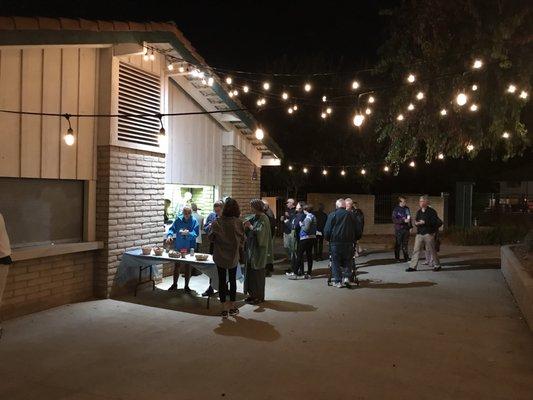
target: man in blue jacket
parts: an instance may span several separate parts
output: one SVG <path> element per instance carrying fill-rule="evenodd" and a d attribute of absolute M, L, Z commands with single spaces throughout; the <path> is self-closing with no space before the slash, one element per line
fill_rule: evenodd
<path fill-rule="evenodd" d="M 192 217 L 192 210 L 189 206 L 185 206 L 168 231 L 166 241 L 170 244 L 173 240 L 175 249 L 181 252 L 184 248 L 188 253 L 191 248 L 195 249 L 196 239 L 199 234 L 199 225 L 195 218 Z M 175 265 L 173 277 L 173 283 L 168 290 L 171 291 L 177 290 L 177 284 L 181 269 L 180 264 L 176 263 Z M 191 266 L 188 264 L 184 264 L 183 267 L 185 279 L 185 292 L 190 292 L 189 284 L 191 273 Z"/>
<path fill-rule="evenodd" d="M 354 213 L 350 212 L 345 209 L 346 205 L 344 199 L 338 199 L 336 202 L 336 210 L 329 214 L 324 230 L 324 237 L 329 242 L 332 266 L 332 273 L 334 280 L 334 286 L 339 288 L 346 287 L 350 287 L 351 267 L 356 235 L 362 228 L 355 217 Z"/>

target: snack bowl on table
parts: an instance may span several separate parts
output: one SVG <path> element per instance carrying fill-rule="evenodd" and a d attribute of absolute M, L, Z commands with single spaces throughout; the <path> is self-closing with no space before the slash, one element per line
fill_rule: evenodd
<path fill-rule="evenodd" d="M 152 247 L 148 246 L 144 246 L 140 249 L 142 250 L 142 254 L 145 255 L 150 255 L 152 251 Z"/>
<path fill-rule="evenodd" d="M 154 247 L 154 254 L 157 256 L 162 256 L 162 255 L 164 251 L 164 249 L 160 247 Z"/>
<path fill-rule="evenodd" d="M 188 253 L 187 249 L 180 249 L 180 251 L 179 251 L 181 255 L 182 258 L 185 258 Z"/>
<path fill-rule="evenodd" d="M 168 255 L 169 255 L 170 258 L 179 258 L 181 257 L 180 253 L 175 251 L 176 250 L 170 250 Z"/>
<path fill-rule="evenodd" d="M 197 261 L 207 261 L 207 260 L 209 257 L 209 255 L 207 254 L 198 253 L 194 255 Z"/>

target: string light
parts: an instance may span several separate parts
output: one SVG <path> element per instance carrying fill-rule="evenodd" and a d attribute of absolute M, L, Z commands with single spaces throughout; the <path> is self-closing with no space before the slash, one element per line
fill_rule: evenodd
<path fill-rule="evenodd" d="M 507 92 L 511 93 L 515 93 L 516 89 L 517 89 L 515 85 L 514 84 L 510 84 L 507 89 Z"/>
<path fill-rule="evenodd" d="M 181 66 L 178 68 L 178 70 L 180 73 L 184 73 L 185 71 L 185 67 Z"/>
<path fill-rule="evenodd" d="M 383 168 L 384 173 L 385 172 L 389 172 L 390 170 L 389 166 L 385 165 Z"/>
<path fill-rule="evenodd" d="M 324 119 L 327 117 L 327 114 L 324 112 L 321 113 L 321 118 Z"/>
<path fill-rule="evenodd" d="M 329 172 L 325 169 L 322 170 L 322 175 L 326 176 L 328 173 Z"/>
<path fill-rule="evenodd" d="M 467 144 L 466 148 L 468 152 L 472 152 L 474 149 L 475 148 L 473 144 Z"/>
<path fill-rule="evenodd" d="M 289 97 L 288 93 L 287 92 L 283 92 L 282 94 L 282 98 L 283 100 L 287 100 Z"/>
<path fill-rule="evenodd" d="M 261 128 L 257 128 L 255 132 L 255 135 L 256 139 L 261 140 L 264 138 L 264 132 Z"/>
<path fill-rule="evenodd" d="M 373 111 L 369 108 L 366 108 L 365 113 L 366 115 L 370 115 L 372 112 Z"/>
<path fill-rule="evenodd" d="M 364 116 L 360 114 L 356 114 L 353 119 L 353 122 L 356 127 L 360 127 L 363 123 L 365 118 Z"/>
<path fill-rule="evenodd" d="M 213 77 L 209 77 L 207 81 L 208 86 L 213 86 L 214 82 L 214 78 Z M 245 91 L 246 93 L 246 90 Z"/>
<path fill-rule="evenodd" d="M 445 157 L 443 153 L 439 153 L 437 157 L 439 160 L 443 160 Z"/>
<path fill-rule="evenodd" d="M 478 69 L 482 68 L 483 64 L 483 61 L 481 59 L 477 59 L 473 62 L 472 67 L 474 69 Z"/>
<path fill-rule="evenodd" d="M 522 99 L 527 99 L 528 95 L 528 93 L 527 92 L 523 90 L 522 92 L 521 90 L 519 97 Z"/>
<path fill-rule="evenodd" d="M 471 88 L 472 90 L 473 91 L 477 91 L 478 87 L 475 83 L 474 86 L 473 84 Z"/>
<path fill-rule="evenodd" d="M 149 61 L 150 57 L 149 59 L 149 55 L 147 51 L 147 49 L 143 56 L 143 60 L 145 61 Z"/>
<path fill-rule="evenodd" d="M 412 74 L 409 74 L 407 78 L 407 82 L 412 83 L 414 83 L 416 79 L 415 75 L 411 73 Z"/>
<path fill-rule="evenodd" d="M 411 161 L 409 164 L 410 167 L 413 168 L 417 165 L 416 164 L 415 161 Z"/>
<path fill-rule="evenodd" d="M 292 171 L 293 169 L 292 165 L 289 165 L 288 168 L 289 171 Z"/>
<path fill-rule="evenodd" d="M 152 51 L 149 56 L 149 60 L 152 61 L 156 60 L 155 59 L 155 56 L 153 52 L 154 51 Z"/>
<path fill-rule="evenodd" d="M 443 108 L 443 109 L 440 110 L 440 115 L 442 116 L 446 116 L 447 114 L 447 110 Z"/>
<path fill-rule="evenodd" d="M 67 132 L 64 137 L 64 140 L 65 142 L 68 146 L 72 146 L 75 142 L 75 138 L 73 130 L 71 125 L 70 118 L 70 114 L 64 114 L 65 119 L 67 120 L 68 126 Z"/>
<path fill-rule="evenodd" d="M 477 103 L 476 105 L 475 103 L 470 106 L 470 111 L 474 112 L 478 110 L 478 108 Z"/>
<path fill-rule="evenodd" d="M 456 98 L 456 103 L 460 106 L 462 106 L 466 104 L 468 99 L 467 95 L 464 93 L 459 93 Z"/>
<path fill-rule="evenodd" d="M 232 78 L 228 76 L 227 78 L 226 76 L 225 82 L 229 85 L 231 85 L 233 81 L 233 79 Z"/>
<path fill-rule="evenodd" d="M 419 91 L 416 96 L 417 100 L 421 100 L 424 99 L 424 93 L 421 91 Z"/>
<path fill-rule="evenodd" d="M 230 91 L 228 94 L 229 97 L 232 98 L 234 97 L 233 91 Z M 257 105 L 261 105 L 259 99 L 257 102 Z"/>
<path fill-rule="evenodd" d="M 304 167 L 302 171 L 303 171 L 304 174 L 307 174 L 308 172 L 308 168 L 306 167 Z"/>
<path fill-rule="evenodd" d="M 415 106 L 411 103 L 410 103 L 407 108 L 410 112 L 411 111 L 414 110 Z"/>
<path fill-rule="evenodd" d="M 373 104 L 375 102 L 375 98 L 373 96 L 369 96 L 368 101 L 369 104 Z"/>
<path fill-rule="evenodd" d="M 293 112 L 293 108 L 291 107 L 289 107 L 287 111 L 288 111 L 289 114 L 292 114 Z"/>
<path fill-rule="evenodd" d="M 340 172 L 341 177 L 342 176 L 345 176 L 346 174 L 346 172 L 343 168 Z"/>
<path fill-rule="evenodd" d="M 265 90 L 269 90 L 270 88 L 270 83 L 268 82 L 264 82 L 263 85 L 263 89 Z"/>
<path fill-rule="evenodd" d="M 366 171 L 367 172 L 363 167 L 360 172 L 362 176 L 363 175 L 366 175 Z"/>
<path fill-rule="evenodd" d="M 203 85 L 207 85 L 207 81 L 204 77 L 204 79 L 201 80 L 203 81 L 201 81 Z"/>
<path fill-rule="evenodd" d="M 162 119 L 163 115 L 159 113 L 155 116 L 159 119 L 160 123 L 160 128 L 158 136 L 158 141 L 160 146 L 164 146 L 166 143 L 166 131 L 163 125 Z"/>
<path fill-rule="evenodd" d="M 502 138 L 507 139 L 511 138 L 510 137 L 510 134 L 507 132 L 503 132 L 502 137 Z"/>
<path fill-rule="evenodd" d="M 309 83 L 305 83 L 304 88 L 304 89 L 306 92 L 310 92 L 312 88 L 311 84 Z"/>
<path fill-rule="evenodd" d="M 259 101 L 261 101 L 261 105 L 265 105 L 267 102 L 266 98 L 263 98 Z"/>
<path fill-rule="evenodd" d="M 174 65 L 171 63 L 169 63 L 167 67 L 167 68 L 169 71 L 173 71 L 174 69 Z"/>
<path fill-rule="evenodd" d="M 332 112 L 332 108 L 331 107 L 327 107 L 326 112 L 327 114 L 331 114 Z"/>
<path fill-rule="evenodd" d="M 298 110 L 298 106 L 296 105 L 297 104 L 293 105 L 293 110 L 296 111 Z"/>
<path fill-rule="evenodd" d="M 356 80 L 353 81 L 351 86 L 353 90 L 355 90 L 359 88 L 360 86 L 359 82 Z"/>
<path fill-rule="evenodd" d="M 249 88 L 246 84 L 243 88 L 243 92 L 246 93 L 250 92 L 249 91 Z"/>
<path fill-rule="evenodd" d="M 396 119 L 399 121 L 403 121 L 404 119 L 404 118 L 403 114 L 399 114 Z"/>
<path fill-rule="evenodd" d="M 238 96 L 239 93 L 238 90 L 234 90 L 233 93 L 234 96 Z"/>
<path fill-rule="evenodd" d="M 258 99 L 256 103 L 258 105 L 256 106 L 261 106 L 262 104 L 262 103 L 261 99 Z M 232 97 L 232 93 L 230 91 L 230 97 Z"/>

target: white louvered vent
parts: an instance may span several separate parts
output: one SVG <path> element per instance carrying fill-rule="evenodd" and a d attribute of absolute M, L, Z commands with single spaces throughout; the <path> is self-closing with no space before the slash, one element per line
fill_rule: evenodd
<path fill-rule="evenodd" d="M 119 84 L 118 107 L 119 114 L 159 113 L 161 96 L 160 81 L 159 77 L 136 68 L 128 64 L 120 62 L 119 67 Z M 158 147 L 159 146 L 158 135 L 160 127 L 158 118 L 152 117 L 133 118 L 122 117 L 118 117 L 118 139 L 122 141 Z"/>

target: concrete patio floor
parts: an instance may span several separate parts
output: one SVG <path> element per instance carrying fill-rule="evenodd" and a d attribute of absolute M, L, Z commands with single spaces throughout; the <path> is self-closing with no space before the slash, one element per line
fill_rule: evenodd
<path fill-rule="evenodd" d="M 326 287 L 326 262 L 316 264 L 318 277 L 310 281 L 288 281 L 281 273 L 267 280 L 267 302 L 261 307 L 242 305 L 240 316 L 221 321 L 218 302 L 214 299 L 208 311 L 204 301 L 181 292 L 171 294 L 163 290 L 170 284 L 166 279 L 154 293 L 148 288 L 135 297 L 129 296 L 120 299 L 92 301 L 65 306 L 7 321 L 0 344 L 0 399 L 196 399 L 533 399 L 533 336 L 522 319 L 499 269 L 498 248 L 446 247 L 442 253 L 443 269 L 436 273 L 429 270 L 406 274 L 404 264 L 394 264 L 390 252 L 379 251 L 359 259 L 361 286 L 351 290 Z M 206 288 L 206 278 L 196 277 L 192 286 L 199 292 Z"/>

